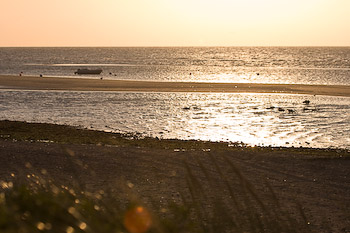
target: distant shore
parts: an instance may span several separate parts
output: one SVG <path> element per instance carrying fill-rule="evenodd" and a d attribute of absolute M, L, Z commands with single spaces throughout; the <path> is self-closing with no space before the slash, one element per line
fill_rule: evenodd
<path fill-rule="evenodd" d="M 326 95 L 333 96 L 339 96 L 350 97 L 350 85 L 315 85 L 293 84 L 270 84 L 248 83 L 220 83 L 198 82 L 171 82 L 149 81 L 110 80 L 104 79 L 102 80 L 97 77 L 95 79 L 91 78 L 72 78 L 44 77 L 0 75 L 0 89 L 7 89 L 40 90 L 60 90 L 83 91 L 111 91 L 144 92 L 176 92 L 231 93 L 269 93 L 292 94 Z"/>

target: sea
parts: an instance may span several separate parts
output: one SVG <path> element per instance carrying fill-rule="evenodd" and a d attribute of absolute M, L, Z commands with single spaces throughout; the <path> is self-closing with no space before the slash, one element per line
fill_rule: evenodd
<path fill-rule="evenodd" d="M 218 141 L 224 141 L 234 144 L 238 142 L 251 146 L 330 148 L 350 149 L 350 97 L 282 94 L 222 93 L 106 92 L 74 91 L 42 91 L 7 89 L 0 87 L 0 120 L 18 120 L 30 122 L 65 124 L 91 129 L 112 132 L 129 133 L 150 137 Z M 244 83 L 318 84 L 327 85 L 350 85 L 350 47 L 138 47 L 134 48 L 118 47 L 60 48 L 0 48 L 0 74 L 66 77 L 79 78 L 128 80 Z M 102 75 L 83 76 L 73 74 L 78 68 L 102 68 Z"/>

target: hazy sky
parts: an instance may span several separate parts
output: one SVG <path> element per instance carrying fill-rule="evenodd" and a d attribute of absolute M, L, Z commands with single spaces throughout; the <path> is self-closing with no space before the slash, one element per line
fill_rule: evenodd
<path fill-rule="evenodd" d="M 0 46 L 248 46 L 252 45 L 261 46 L 350 46 L 350 0 L 0 0 Z"/>

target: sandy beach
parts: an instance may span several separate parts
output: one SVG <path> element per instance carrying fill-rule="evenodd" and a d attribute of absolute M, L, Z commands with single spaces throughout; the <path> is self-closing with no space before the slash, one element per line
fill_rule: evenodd
<path fill-rule="evenodd" d="M 84 91 L 122 91 L 145 92 L 201 92 L 224 93 L 273 93 L 296 94 L 322 95 L 337 96 L 343 96 L 350 97 L 350 86 L 346 85 L 313 85 L 291 84 L 268 84 L 246 83 L 214 83 L 192 82 L 167 82 L 145 81 L 110 80 L 101 80 L 97 78 L 86 79 L 82 78 L 68 78 L 46 77 L 18 76 L 0 75 L 0 88 L 5 89 L 43 90 L 61 90 Z"/>
<path fill-rule="evenodd" d="M 301 206 L 310 224 L 310 232 L 350 232 L 349 214 L 350 200 L 348 195 L 350 191 L 349 172 L 350 161 L 349 152 L 344 150 L 311 149 L 303 148 L 262 148 L 228 147 L 223 143 L 210 143 L 194 141 L 144 139 L 140 140 L 127 140 L 117 135 L 88 130 L 77 130 L 68 126 L 60 126 L 48 124 L 29 124 L 17 122 L 1 121 L 0 126 L 0 180 L 6 180 L 11 179 L 11 172 L 18 179 L 26 179 L 28 174 L 40 174 L 42 170 L 47 171 L 50 178 L 65 185 L 75 183 L 89 190 L 115 190 L 118 194 L 120 182 L 126 182 L 136 194 L 145 200 L 150 200 L 161 203 L 167 200 L 179 201 L 179 193 L 186 197 L 190 195 L 186 180 L 188 176 L 185 163 L 205 188 L 210 178 L 212 185 L 204 190 L 206 195 L 214 200 L 219 197 L 229 198 L 225 193 L 225 181 L 220 174 L 222 172 L 225 178 L 233 185 L 237 184 L 237 174 L 230 172 L 229 160 L 255 188 L 257 194 L 262 201 L 268 203 L 270 194 L 267 184 L 272 188 L 280 203 L 292 213 L 298 215 L 297 203 Z M 35 141 L 35 137 L 45 139 L 46 143 Z M 213 159 L 219 168 L 219 172 L 214 168 Z M 206 168 L 207 174 L 203 174 L 202 166 Z M 32 140 L 23 140 L 27 138 Z"/>
<path fill-rule="evenodd" d="M 314 155 L 310 156 L 302 152 L 283 151 L 275 153 L 264 151 L 253 151 L 249 150 L 235 151 L 214 151 L 209 152 L 197 151 L 179 151 L 174 150 L 130 147 L 115 147 L 90 145 L 18 142 L 0 141 L 0 179 L 6 180 L 12 172 L 17 178 L 24 177 L 28 174 L 38 174 L 44 169 L 48 172 L 51 178 L 64 185 L 76 183 L 93 191 L 99 190 L 114 189 L 118 192 L 118 185 L 121 180 L 127 182 L 136 194 L 146 200 L 151 199 L 156 202 L 177 199 L 179 194 L 189 196 L 186 178 L 185 160 L 192 172 L 201 180 L 204 185 L 208 182 L 201 172 L 200 166 L 196 163 L 199 159 L 210 172 L 210 177 L 216 182 L 217 186 L 205 190 L 206 194 L 212 198 L 221 197 L 223 182 L 211 164 L 210 156 L 214 156 L 220 167 L 224 172 L 229 168 L 221 156 L 225 156 L 241 170 L 243 174 L 256 188 L 260 199 L 264 202 L 268 202 L 269 192 L 265 183 L 270 184 L 283 206 L 290 206 L 290 212 L 298 215 L 296 203 L 301 205 L 310 223 L 311 232 L 348 232 L 350 224 L 347 214 L 350 206 L 349 191 L 350 193 L 349 172 L 350 160 L 343 158 L 330 158 Z M 237 182 L 235 175 L 231 174 L 228 178 L 233 185 Z M 29 163 L 33 167 L 29 168 L 25 166 Z"/>

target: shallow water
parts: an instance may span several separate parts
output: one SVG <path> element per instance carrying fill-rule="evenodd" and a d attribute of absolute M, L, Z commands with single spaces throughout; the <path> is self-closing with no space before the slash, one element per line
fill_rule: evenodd
<path fill-rule="evenodd" d="M 2 89 L 0 93 L 0 119 L 18 120 L 75 125 L 95 129 L 118 132 L 138 132 L 145 135 L 167 138 L 194 139 L 217 141 L 243 142 L 253 145 L 328 147 L 350 148 L 350 98 L 340 97 L 270 94 L 220 94 L 198 93 L 150 93 L 39 91 L 19 91 Z M 102 76 L 106 79 L 173 81 L 194 81 L 215 82 L 309 84 L 350 85 L 350 47 L 190 47 L 186 48 L 0 48 L 0 74 L 13 74 L 36 75 L 83 78 L 72 74 L 79 68 L 103 68 Z M 309 105 L 303 104 L 304 99 L 312 101 Z M 101 76 L 88 76 L 93 79 Z"/>
<path fill-rule="evenodd" d="M 62 76 L 85 77 L 72 75 L 79 68 L 103 68 L 102 76 L 107 79 L 174 81 L 187 81 L 255 83 L 313 84 L 350 85 L 350 47 L 222 47 L 193 47 L 183 48 L 178 48 L 0 48 L 0 74 L 11 74 L 18 75 L 21 71 L 26 75 Z M 89 78 L 99 78 L 94 75 Z"/>
<path fill-rule="evenodd" d="M 148 136 L 155 136 L 163 138 L 194 139 L 217 141 L 242 142 L 252 145 L 275 146 L 299 146 L 323 148 L 333 147 L 350 149 L 350 98 L 344 97 L 273 94 L 229 94 L 197 93 L 137 93 L 115 92 L 83 92 L 61 91 L 34 91 L 0 90 L 0 119 L 16 120 L 74 125 L 88 128 L 116 132 L 136 132 Z M 310 105 L 302 102 L 306 99 L 310 100 Z"/>

